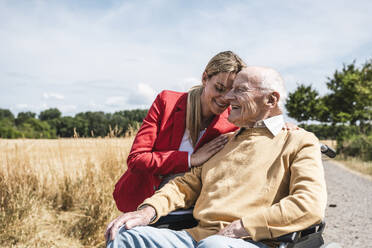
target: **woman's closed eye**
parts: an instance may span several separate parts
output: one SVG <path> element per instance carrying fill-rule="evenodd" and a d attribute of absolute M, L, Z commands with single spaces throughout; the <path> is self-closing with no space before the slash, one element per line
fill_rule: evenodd
<path fill-rule="evenodd" d="M 222 87 L 218 85 L 215 86 L 216 91 L 220 92 L 221 93 L 225 91 L 225 87 Z"/>

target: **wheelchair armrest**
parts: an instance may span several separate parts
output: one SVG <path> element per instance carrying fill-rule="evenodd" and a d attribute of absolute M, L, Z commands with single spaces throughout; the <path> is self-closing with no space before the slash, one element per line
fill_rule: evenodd
<path fill-rule="evenodd" d="M 321 223 L 313 225 L 303 230 L 295 232 L 290 233 L 276 238 L 271 241 L 273 241 L 277 242 L 292 243 L 297 242 L 297 240 L 308 235 L 312 234 L 317 233 L 320 235 L 321 235 L 325 227 L 325 222 L 321 222 Z"/>
<path fill-rule="evenodd" d="M 272 240 L 275 242 L 279 242 L 290 243 L 294 242 L 298 239 L 299 235 L 299 232 L 291 232 L 293 233 L 289 233 L 285 235 L 283 235 Z"/>
<path fill-rule="evenodd" d="M 198 223 L 194 218 L 192 213 L 192 209 L 188 209 L 186 210 L 181 210 L 172 212 L 166 216 L 161 217 L 156 223 L 149 225 L 151 226 L 159 228 L 168 228 L 174 230 L 180 230 L 184 229 L 191 228 L 197 225 Z"/>

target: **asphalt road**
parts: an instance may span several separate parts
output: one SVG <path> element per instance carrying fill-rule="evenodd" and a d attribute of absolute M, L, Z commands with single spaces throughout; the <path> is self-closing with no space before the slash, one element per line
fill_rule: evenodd
<path fill-rule="evenodd" d="M 344 248 L 353 247 L 372 248 L 372 181 L 371 179 L 352 172 L 336 162 L 331 160 L 323 161 L 325 171 L 328 194 L 328 202 L 326 212 L 326 228 L 324 234 L 325 243 L 337 242 Z"/>

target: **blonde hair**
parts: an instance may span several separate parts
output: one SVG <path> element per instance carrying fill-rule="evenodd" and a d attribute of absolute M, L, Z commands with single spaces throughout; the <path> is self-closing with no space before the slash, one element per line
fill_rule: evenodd
<path fill-rule="evenodd" d="M 191 88 L 188 93 L 187 106 L 186 124 L 186 128 L 189 132 L 189 134 L 193 147 L 195 147 L 197 143 L 198 139 L 202 126 L 202 118 L 201 99 L 201 95 L 204 89 L 204 85 L 199 85 Z M 237 73 L 243 68 L 247 66 L 242 59 L 237 55 L 231 51 L 225 51 L 217 54 L 209 61 L 203 73 L 203 78 L 205 71 L 208 80 L 219 73 L 229 72 L 227 73 Z"/>

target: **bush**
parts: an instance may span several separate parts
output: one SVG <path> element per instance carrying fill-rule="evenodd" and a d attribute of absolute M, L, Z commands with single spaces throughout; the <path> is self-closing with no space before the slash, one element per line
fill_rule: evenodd
<path fill-rule="evenodd" d="M 372 161 L 372 126 L 367 124 L 361 126 L 351 125 L 337 125 L 335 126 L 323 124 L 319 125 L 312 124 L 310 125 L 303 124 L 298 125 L 308 131 L 312 132 L 321 140 L 329 139 L 337 141 L 337 152 L 345 156 L 357 157 L 365 161 Z"/>
<path fill-rule="evenodd" d="M 372 132 L 368 135 L 360 134 L 351 136 L 346 140 L 344 140 L 340 142 L 338 142 L 338 149 L 343 155 L 347 156 L 358 157 L 365 161 L 372 161 Z"/>
<path fill-rule="evenodd" d="M 12 139 L 13 138 L 18 138 L 22 137 L 22 134 L 16 129 L 10 119 L 3 119 L 1 120 L 0 121 L 0 138 Z"/>
<path fill-rule="evenodd" d="M 300 124 L 299 126 L 306 130 L 310 132 L 313 132 L 318 138 L 322 140 L 329 139 L 341 141 L 353 135 L 353 134 L 357 134 L 361 133 L 361 129 L 359 126 L 345 125 L 338 125 L 334 126 L 325 124 L 319 124 L 321 125 L 313 124 L 308 125 L 306 124 Z"/>

